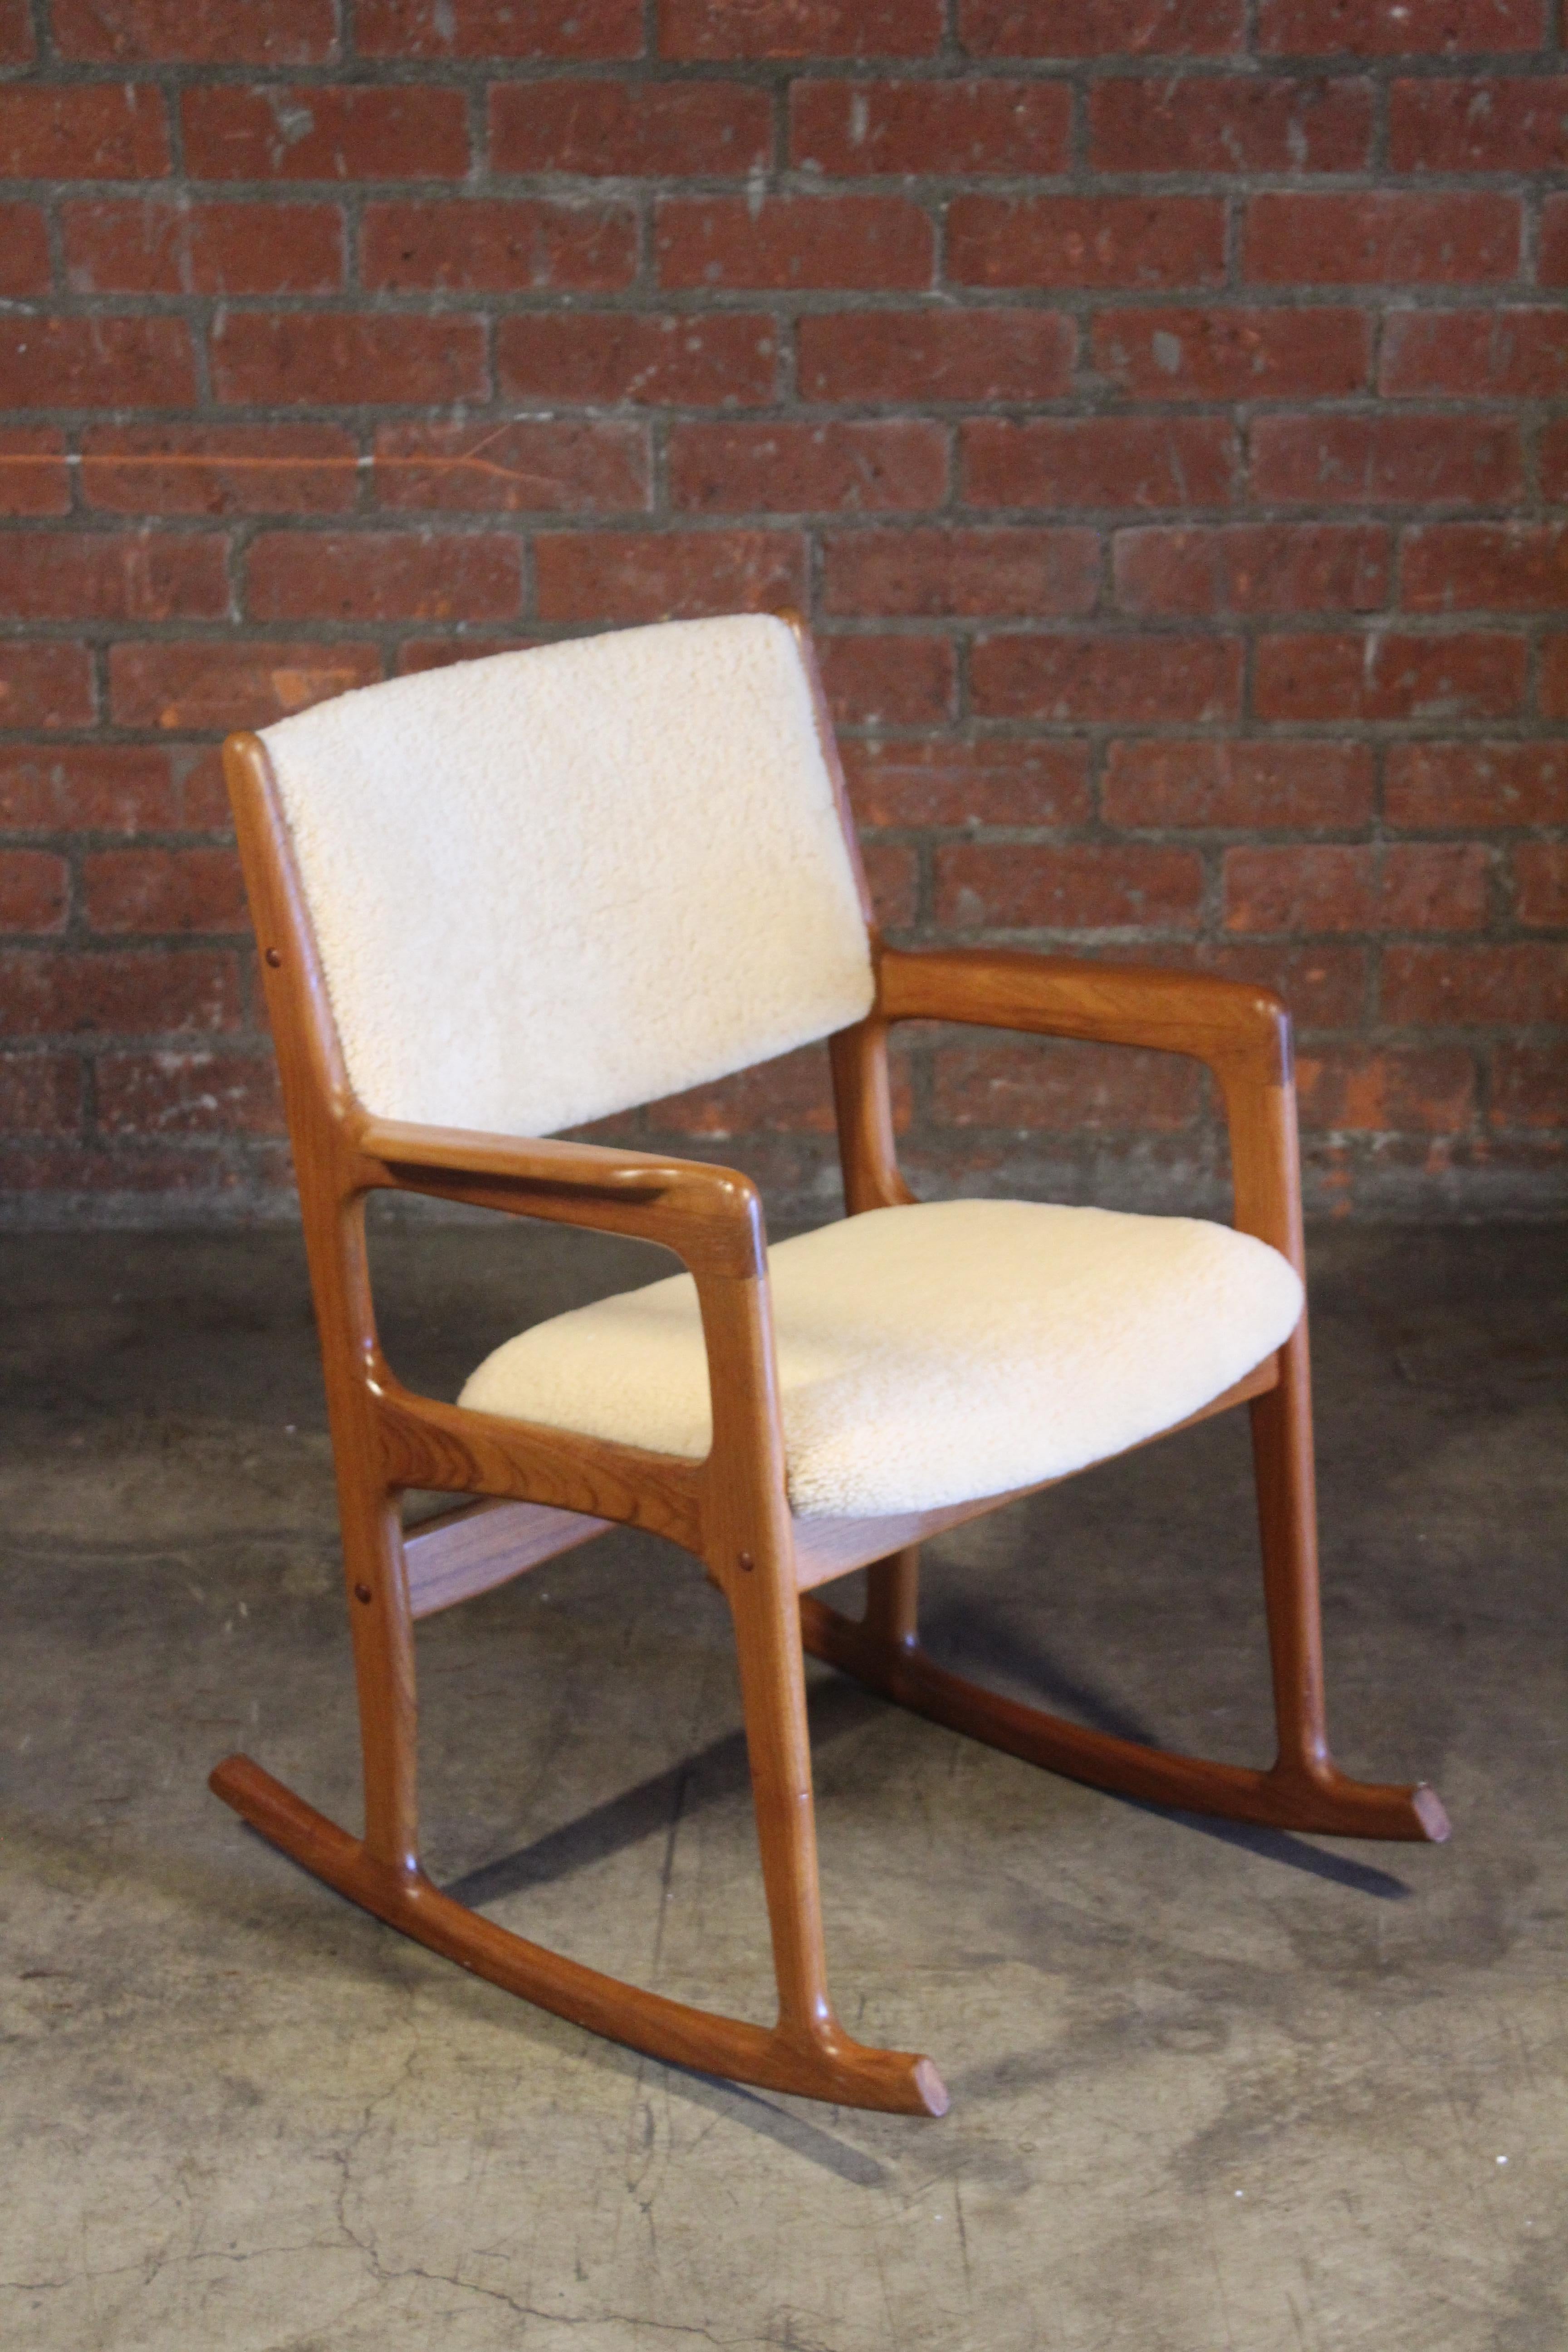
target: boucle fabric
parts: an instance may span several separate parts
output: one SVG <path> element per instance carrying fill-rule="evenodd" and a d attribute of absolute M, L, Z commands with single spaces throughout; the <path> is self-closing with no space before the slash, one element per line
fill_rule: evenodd
<path fill-rule="evenodd" d="M 477 661 L 352 692 L 265 730 L 354 1092 L 374 1116 L 530 1137 L 550 1133 L 721 1076 L 858 1021 L 873 1000 L 868 939 L 797 645 L 787 625 L 764 614 L 652 626 Z"/>
<path fill-rule="evenodd" d="M 1203 1408 L 1289 1337 L 1302 1308 L 1302 1286 L 1289 1263 L 1265 1243 L 1209 1222 L 1004 1201 L 967 1201 L 875 1210 L 773 1246 L 769 1255 L 790 1499 L 797 1516 L 857 1517 L 938 1507 L 1061 1476 L 1140 1443 Z M 710 1420 L 706 1360 L 693 1280 L 682 1275 L 551 1319 L 500 1346 L 471 1375 L 459 1400 L 465 1406 L 698 1458 L 709 1450 Z"/>

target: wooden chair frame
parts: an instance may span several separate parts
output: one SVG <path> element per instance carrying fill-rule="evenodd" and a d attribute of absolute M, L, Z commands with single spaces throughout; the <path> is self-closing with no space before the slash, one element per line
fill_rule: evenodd
<path fill-rule="evenodd" d="M 352 1093 L 267 749 L 255 735 L 236 735 L 225 753 L 294 1151 L 326 1382 L 362 1731 L 365 1831 L 352 1837 L 242 1755 L 219 1764 L 209 1785 L 272 1843 L 385 1922 L 534 2003 L 656 2057 L 760 2086 L 866 2107 L 940 2116 L 947 2095 L 929 2058 L 858 2044 L 837 2021 L 826 1988 L 803 1664 L 806 1649 L 892 1701 L 1007 1752 L 1097 1786 L 1159 1803 L 1300 1831 L 1437 1840 L 1448 1827 L 1433 1790 L 1350 1780 L 1331 1762 L 1325 1733 L 1306 1327 L 1194 1421 L 1246 1402 L 1251 1409 L 1279 1748 L 1267 1771 L 1151 1749 L 988 1693 L 931 1662 L 915 1630 L 919 1541 L 1015 1498 L 1009 1495 L 889 1520 L 795 1521 L 787 1501 L 762 1208 L 750 1180 L 719 1167 L 597 1146 L 401 1125 L 372 1118 Z M 779 2006 L 772 2028 L 716 2016 L 605 1976 L 506 1931 L 435 1887 L 419 1863 L 413 1623 L 554 1556 L 616 1523 L 652 1530 L 701 1559 L 732 1612 Z M 697 1286 L 713 1394 L 712 1451 L 700 1463 L 467 1410 L 410 1392 L 378 1346 L 365 1245 L 364 1199 L 378 1189 L 416 1192 L 660 1243 L 685 1262 Z M 848 1213 L 911 1200 L 897 1169 L 888 1078 L 887 1030 L 900 1020 L 955 1022 L 1179 1052 L 1207 1064 L 1222 1087 L 1232 1142 L 1236 1224 L 1304 1264 L 1289 1016 L 1270 992 L 1202 976 L 980 950 L 909 952 L 886 948 L 873 931 L 877 999 L 868 1018 L 829 1041 Z M 795 621 L 852 860 L 859 856 L 809 639 Z M 868 1565 L 866 1614 L 852 1622 L 812 1594 L 812 1587 Z M 411 1487 L 475 1497 L 404 1537 L 399 1496 Z"/>

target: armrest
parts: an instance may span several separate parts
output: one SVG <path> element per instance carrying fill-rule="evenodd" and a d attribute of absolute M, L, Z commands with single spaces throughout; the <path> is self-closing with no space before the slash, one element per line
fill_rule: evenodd
<path fill-rule="evenodd" d="M 765 1270 L 765 1235 L 761 1201 L 752 1181 L 738 1172 L 703 1163 L 578 1142 L 507 1138 L 480 1132 L 370 1119 L 356 1133 L 357 1186 L 405 1190 L 652 1241 L 670 1248 L 695 1272 L 751 1277 Z"/>

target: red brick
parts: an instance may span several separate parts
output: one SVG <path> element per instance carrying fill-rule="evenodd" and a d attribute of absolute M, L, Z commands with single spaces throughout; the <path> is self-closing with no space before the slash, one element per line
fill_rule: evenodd
<path fill-rule="evenodd" d="M 1216 528 L 1154 526 L 1116 533 L 1112 549 L 1116 600 L 1124 611 L 1142 614 L 1286 614 L 1308 610 L 1371 610 L 1386 603 L 1390 576 L 1389 533 L 1374 524 L 1233 524 Z"/>
<path fill-rule="evenodd" d="M 541 640 L 534 637 L 510 634 L 504 636 L 465 635 L 437 638 L 404 640 L 396 648 L 395 668 L 397 676 L 415 675 L 504 653 L 530 650 Z"/>
<path fill-rule="evenodd" d="M 535 540 L 536 599 L 541 618 L 556 621 L 642 621 L 799 605 L 804 600 L 805 568 L 803 542 L 795 531 L 676 533 L 643 532 L 542 532 Z"/>
<path fill-rule="evenodd" d="M 0 751 L 0 826 L 10 830 L 134 832 L 170 828 L 179 823 L 170 755 L 164 749 L 83 743 L 70 746 L 9 747 Z"/>
<path fill-rule="evenodd" d="M 1475 929 L 1486 919 L 1489 853 L 1478 844 L 1418 845 L 1303 845 L 1237 847 L 1226 852 L 1224 861 L 1225 928 L 1230 931 L 1295 934 L 1352 931 Z"/>
<path fill-rule="evenodd" d="M 238 294 L 336 292 L 343 283 L 344 247 L 342 214 L 331 205 L 216 203 L 191 206 L 156 198 L 68 202 L 61 207 L 68 283 L 75 292 Z"/>
<path fill-rule="evenodd" d="M 0 0 L 0 65 L 21 65 L 32 62 L 37 54 L 29 0 Z"/>
<path fill-rule="evenodd" d="M 1476 1103 L 1476 1072 L 1471 1055 L 1460 1047 L 1383 1047 L 1355 1045 L 1318 1048 L 1297 1056 L 1296 1073 L 1301 1124 L 1308 1131 L 1456 1133 L 1468 1128 Z"/>
<path fill-rule="evenodd" d="M 1037 401 L 1065 396 L 1070 389 L 1075 344 L 1074 322 L 1061 314 L 1042 310 L 949 310 L 838 313 L 804 318 L 799 326 L 800 382 L 804 398 L 884 402 L 952 401 L 980 404 L 996 400 Z"/>
<path fill-rule="evenodd" d="M 1237 445 L 1232 425 L 1220 416 L 1039 417 L 1020 422 L 979 417 L 960 425 L 963 497 L 977 506 L 1128 509 L 1225 505 L 1232 499 Z"/>
<path fill-rule="evenodd" d="M 262 726 L 323 699 L 374 681 L 382 675 L 379 656 L 372 646 L 347 644 L 227 642 L 176 642 L 115 645 L 110 651 L 110 700 L 115 724 L 219 732 Z"/>
<path fill-rule="evenodd" d="M 95 716 L 91 660 L 85 646 L 58 641 L 29 642 L 0 639 L 0 729 L 76 727 L 89 725 Z"/>
<path fill-rule="evenodd" d="M 700 1137 L 716 1141 L 742 1133 L 813 1133 L 831 1136 L 836 1130 L 830 1066 L 820 1046 L 809 1046 L 725 1078 L 663 1099 L 648 1107 L 649 1122 L 656 1131 Z"/>
<path fill-rule="evenodd" d="M 879 511 L 938 507 L 944 502 L 947 482 L 946 434 L 935 424 L 910 419 L 871 422 L 753 424 L 697 423 L 672 426 L 668 445 L 670 495 L 674 507 L 698 512 L 766 511 Z"/>
<path fill-rule="evenodd" d="M 170 152 L 163 94 L 151 83 L 76 83 L 65 87 L 15 83 L 0 88 L 0 176 L 30 179 L 139 179 L 161 176 L 170 170 Z"/>
<path fill-rule="evenodd" d="M 837 615 L 1067 614 L 1092 611 L 1099 589 L 1100 541 L 1095 531 L 1079 529 L 994 528 L 921 529 L 830 533 L 823 546 L 823 611 Z"/>
<path fill-rule="evenodd" d="M 917 915 L 919 874 L 915 850 L 909 845 L 885 841 L 873 841 L 862 845 L 863 864 L 878 923 L 889 929 L 907 929 L 914 923 Z"/>
<path fill-rule="evenodd" d="M 188 830 L 226 830 L 232 823 L 231 808 L 223 770 L 221 748 L 213 745 L 184 750 L 174 756 L 177 794 L 181 809 L 179 823 Z"/>
<path fill-rule="evenodd" d="M 1195 929 L 1202 908 L 1204 867 L 1193 851 L 1162 846 L 955 843 L 938 845 L 934 852 L 937 922 L 950 929 Z"/>
<path fill-rule="evenodd" d="M 1385 814 L 1390 823 L 1407 827 L 1469 830 L 1568 823 L 1568 742 L 1427 742 L 1390 745 L 1385 777 Z"/>
<path fill-rule="evenodd" d="M 1568 526 L 1525 523 L 1455 522 L 1426 525 L 1405 534 L 1402 561 L 1403 601 L 1410 611 L 1442 612 L 1485 609 L 1521 612 L 1568 606 Z"/>
<path fill-rule="evenodd" d="M 1568 195 L 1547 195 L 1542 205 L 1536 276 L 1542 286 L 1551 288 L 1568 287 Z"/>
<path fill-rule="evenodd" d="M 1531 942 L 1513 944 L 1412 944 L 1388 947 L 1382 955 L 1382 1018 L 1398 1025 L 1492 1026 L 1500 1024 L 1531 1025 L 1568 1023 L 1568 958 L 1555 943 Z"/>
<path fill-rule="evenodd" d="M 733 82 L 637 82 L 550 79 L 497 85 L 489 96 L 490 163 L 494 173 L 664 177 L 710 174 L 739 177 L 769 163 L 772 146 L 772 107 L 765 90 Z"/>
<path fill-rule="evenodd" d="M 610 59 L 640 57 L 644 47 L 642 0 L 355 0 L 355 45 L 359 55 L 400 60 L 419 58 Z"/>
<path fill-rule="evenodd" d="M 164 848 L 122 849 L 96 854 L 84 860 L 85 908 L 89 928 L 101 933 L 244 932 L 248 927 L 244 885 L 236 852 L 214 847 L 178 850 Z"/>
<path fill-rule="evenodd" d="M 1355 172 L 1370 163 L 1374 107 L 1371 84 L 1357 80 L 1338 81 L 1255 76 L 1162 76 L 1116 79 L 1091 84 L 1089 99 L 1090 163 L 1100 171 L 1226 173 L 1262 172 Z"/>
<path fill-rule="evenodd" d="M 0 848 L 0 931 L 35 933 L 63 929 L 68 898 L 68 874 L 65 860 L 54 853 L 28 848 Z"/>
<path fill-rule="evenodd" d="M 1543 425 L 1538 450 L 1542 496 L 1549 504 L 1568 504 L 1568 416 L 1561 416 Z"/>
<path fill-rule="evenodd" d="M 1513 308 L 1449 312 L 1417 310 L 1395 312 L 1386 320 L 1380 373 L 1382 392 L 1395 395 L 1430 394 L 1514 399 L 1554 398 L 1568 394 L 1568 310 Z"/>
<path fill-rule="evenodd" d="M 1261 52 L 1304 56 L 1340 53 L 1395 58 L 1432 52 L 1484 54 L 1543 47 L 1546 37 L 1546 0 L 1405 0 L 1395 8 L 1386 0 L 1261 0 L 1257 40 Z"/>
<path fill-rule="evenodd" d="M 1389 100 L 1389 152 L 1392 168 L 1398 173 L 1494 171 L 1514 173 L 1558 170 L 1568 161 L 1568 79 L 1487 77 L 1473 79 L 1428 79 L 1394 83 Z"/>
<path fill-rule="evenodd" d="M 658 49 L 663 57 L 679 59 L 926 56 L 936 53 L 942 38 L 942 0 L 728 0 L 719 8 L 709 0 L 658 0 Z"/>
<path fill-rule="evenodd" d="M 1546 636 L 1542 646 L 1539 688 L 1541 716 L 1547 719 L 1568 719 L 1568 635 Z"/>
<path fill-rule="evenodd" d="M 832 288 L 919 289 L 931 286 L 935 246 L 931 220 L 918 205 L 900 196 L 810 196 L 768 198 L 755 205 L 746 197 L 709 197 L 665 200 L 658 205 L 654 239 L 658 282 L 671 288 L 761 289 Z"/>
<path fill-rule="evenodd" d="M 502 317 L 497 330 L 498 389 L 504 395 L 574 402 L 728 406 L 769 403 L 776 396 L 777 349 L 775 324 L 765 313 L 657 316 L 652 314 L 558 312 Z"/>
<path fill-rule="evenodd" d="M 1065 84 L 986 78 L 956 81 L 797 80 L 791 89 L 791 159 L 795 168 L 818 169 L 837 178 L 859 174 L 998 173 L 1010 175 L 1050 175 L 1068 168 L 1072 98 Z"/>
<path fill-rule="evenodd" d="M 1095 57 L 1217 56 L 1241 51 L 1246 40 L 1244 0 L 960 0 L 959 38 L 972 55 L 1061 58 Z"/>
<path fill-rule="evenodd" d="M 71 499 L 64 436 L 56 427 L 0 427 L 0 514 L 18 517 L 59 514 L 68 510 Z"/>
<path fill-rule="evenodd" d="M 5 1179 L 14 1190 L 53 1196 L 57 1201 L 105 1194 L 150 1200 L 178 1194 L 233 1195 L 247 1180 L 282 1200 L 290 1189 L 290 1161 L 283 1147 L 253 1146 L 243 1169 L 215 1154 L 207 1143 L 196 1142 L 181 1149 L 157 1148 L 142 1141 L 128 1149 L 88 1147 L 74 1143 L 38 1144 L 7 1150 L 5 1159 Z"/>
<path fill-rule="evenodd" d="M 1559 1129 L 1568 1124 L 1568 1043 L 1538 1045 L 1500 1043 L 1492 1055 L 1489 1125 L 1494 1129 Z"/>
<path fill-rule="evenodd" d="M 106 1033 L 127 1035 L 234 1029 L 241 1017 L 237 957 L 229 950 L 78 952 L 16 949 L 0 956 L 0 1033 L 15 1036 Z"/>
<path fill-rule="evenodd" d="M 956 197 L 948 210 L 947 276 L 955 282 L 993 287 L 1167 289 L 1216 287 L 1225 279 L 1225 206 L 1218 198 L 1171 195 L 1157 198 L 1047 195 L 1015 197 L 973 194 Z"/>
<path fill-rule="evenodd" d="M 1244 275 L 1260 282 L 1336 284 L 1436 284 L 1504 280 L 1518 276 L 1521 247 L 1521 208 L 1515 197 L 1480 192 L 1422 194 L 1377 189 L 1344 194 L 1273 191 L 1255 195 L 1247 205 Z"/>
<path fill-rule="evenodd" d="M 957 1044 L 940 1046 L 932 1057 L 932 1115 L 939 1125 L 958 1129 L 995 1129 L 1068 1134 L 1124 1131 L 1169 1132 L 1186 1126 L 1197 1117 L 1204 1100 L 1203 1071 L 1195 1062 L 1176 1055 L 1108 1046 L 1030 1042 L 1000 1046 Z"/>
<path fill-rule="evenodd" d="M 272 66 L 317 65 L 333 60 L 338 47 L 333 0 L 270 0 L 261 8 L 252 0 L 53 0 L 51 17 L 54 45 L 63 58 L 90 63 L 177 62 L 228 66 L 252 63 Z"/>
<path fill-rule="evenodd" d="M 79 1133 L 81 1125 L 82 1081 L 81 1064 L 71 1056 L 34 1053 L 0 1057 L 0 1132 L 7 1136 L 30 1135 L 66 1137 Z"/>
<path fill-rule="evenodd" d="M 1239 716 L 1243 652 L 1237 640 L 1215 636 L 1066 635 L 1007 635 L 979 641 L 973 651 L 971 676 L 975 708 L 983 716 L 1092 723 L 1208 722 Z"/>
<path fill-rule="evenodd" d="M 70 532 L 0 535 L 0 615 L 30 619 L 147 621 L 224 617 L 229 608 L 225 542 L 219 537 L 156 532 Z"/>
<path fill-rule="evenodd" d="M 123 513 L 237 515 L 275 512 L 307 513 L 340 510 L 355 502 L 358 459 L 354 441 L 338 427 L 315 425 L 271 425 L 234 424 L 226 425 L 102 426 L 85 434 L 79 479 L 87 505 Z"/>
<path fill-rule="evenodd" d="M 1373 758 L 1367 745 L 1312 740 L 1131 740 L 1112 742 L 1108 752 L 1101 798 L 1104 819 L 1118 828 L 1357 830 L 1373 816 Z"/>
<path fill-rule="evenodd" d="M 52 284 L 46 216 L 40 206 L 21 203 L 0 204 L 0 299 L 21 299 L 48 293 Z"/>
<path fill-rule="evenodd" d="M 1364 1021 L 1368 1000 L 1369 950 L 1336 940 L 1319 940 L 1304 946 L 1278 941 L 1202 943 L 1191 951 L 1192 966 L 1224 978 L 1272 988 L 1286 1000 L 1300 1033 L 1348 1029 Z M 1161 961 L 1174 960 L 1176 950 L 1162 949 Z"/>
<path fill-rule="evenodd" d="M 374 485 L 380 504 L 392 508 L 588 513 L 645 508 L 648 501 L 648 459 L 645 427 L 639 425 L 520 419 L 508 424 L 405 425 L 384 426 L 376 436 Z"/>
<path fill-rule="evenodd" d="M 361 234 L 361 268 L 364 284 L 376 290 L 470 289 L 501 291 L 562 289 L 615 291 L 629 285 L 637 270 L 636 225 L 631 213 L 621 207 L 529 199 L 380 203 L 366 206 Z"/>
<path fill-rule="evenodd" d="M 1518 425 L 1510 418 L 1438 415 L 1382 411 L 1361 415 L 1277 414 L 1256 417 L 1251 432 L 1253 494 L 1260 500 L 1342 504 L 1497 503 L 1519 495 L 1524 480 Z"/>
<path fill-rule="evenodd" d="M 1121 310 L 1100 315 L 1093 323 L 1093 363 L 1128 394 L 1160 399 L 1246 400 L 1298 396 L 1343 396 L 1364 389 L 1371 349 L 1371 324 L 1365 313 L 1352 310 L 1315 307 L 1203 310 Z"/>
<path fill-rule="evenodd" d="M 479 319 L 462 314 L 412 315 L 248 311 L 223 311 L 212 329 L 211 352 L 216 400 L 261 405 L 396 404 L 433 404 L 484 398 L 488 392 L 484 326 Z"/>
<path fill-rule="evenodd" d="M 1568 929 L 1568 842 L 1523 843 L 1512 852 L 1517 920 L 1528 926 Z"/>
<path fill-rule="evenodd" d="M 286 1131 L 276 1064 L 271 1057 L 188 1050 L 141 1055 L 105 1054 L 96 1063 L 95 1086 L 99 1128 L 108 1136 L 209 1135 L 279 1135 Z"/>
<path fill-rule="evenodd" d="M 845 744 L 843 754 L 847 786 L 858 820 L 868 826 L 1059 826 L 1084 824 L 1091 815 L 1086 746 L 1079 742 L 1001 740 L 912 742 L 885 740 Z"/>
<path fill-rule="evenodd" d="M 1521 637 L 1485 633 L 1429 636 L 1384 632 L 1360 634 L 1329 632 L 1318 635 L 1268 636 L 1258 646 L 1255 691 L 1257 715 L 1263 720 L 1362 722 L 1483 719 L 1510 716 L 1522 706 L 1529 649 Z"/>
<path fill-rule="evenodd" d="M 521 598 L 521 548 L 515 535 L 489 532 L 435 538 L 416 530 L 308 533 L 282 530 L 261 534 L 250 544 L 246 565 L 247 610 L 258 620 L 283 620 L 318 616 L 342 621 L 506 619 L 517 615 Z"/>
<path fill-rule="evenodd" d="M 889 635 L 819 636 L 816 649 L 831 713 L 837 725 L 888 726 L 940 726 L 952 719 L 956 702 L 956 666 L 952 642 L 942 635 Z"/>
<path fill-rule="evenodd" d="M 360 181 L 462 177 L 469 166 L 467 99 L 458 89 L 416 85 L 378 86 L 364 84 L 245 87 L 224 84 L 191 87 L 183 91 L 181 102 L 187 170 L 196 179 Z"/>
<path fill-rule="evenodd" d="M 188 327 L 177 318 L 99 314 L 89 317 L 9 317 L 0 320 L 0 407 L 14 409 L 191 405 L 196 398 L 195 364 Z"/>

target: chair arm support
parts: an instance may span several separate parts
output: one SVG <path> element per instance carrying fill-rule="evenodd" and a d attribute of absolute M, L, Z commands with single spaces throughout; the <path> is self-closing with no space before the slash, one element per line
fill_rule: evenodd
<path fill-rule="evenodd" d="M 755 1185 L 743 1174 L 710 1164 L 579 1142 L 511 1138 L 445 1128 L 368 1119 L 354 1136 L 356 1188 L 404 1190 L 656 1242 L 672 1250 L 693 1272 L 753 1277 L 765 1274 L 766 1246 L 762 1204 Z"/>

